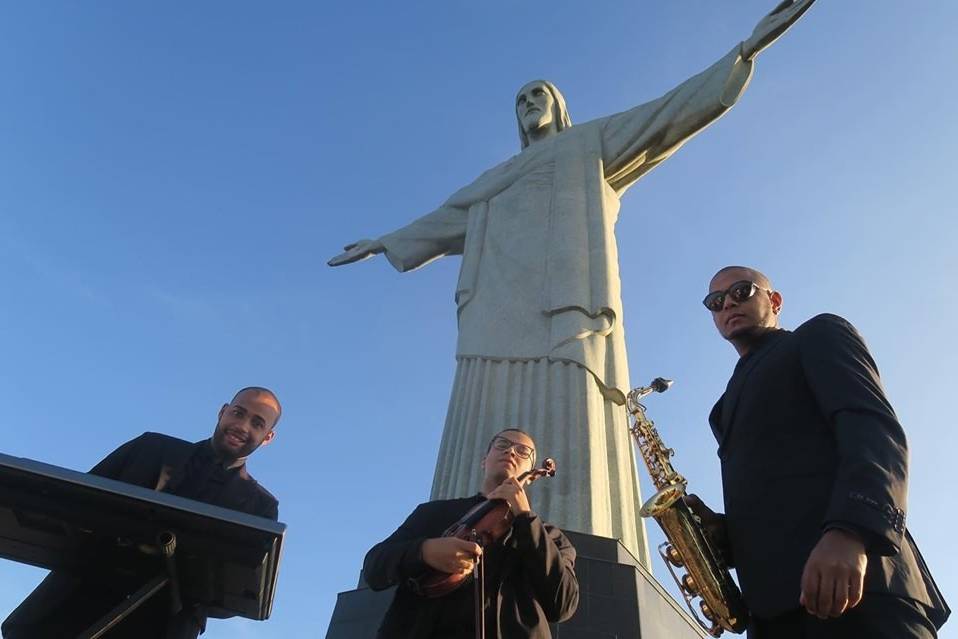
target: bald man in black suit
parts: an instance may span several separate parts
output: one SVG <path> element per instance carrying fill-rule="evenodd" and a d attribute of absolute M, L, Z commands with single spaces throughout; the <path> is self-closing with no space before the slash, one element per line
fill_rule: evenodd
<path fill-rule="evenodd" d="M 764 275 L 750 267 L 723 267 L 712 279 L 704 302 L 720 334 L 733 345 L 740 357 L 725 392 L 708 417 L 719 446 L 726 514 L 717 516 L 695 497 L 689 499 L 735 567 L 751 617 L 749 639 L 793 639 L 856 637 L 899 639 L 934 637 L 950 612 L 905 524 L 908 455 L 904 432 L 884 393 L 875 364 L 858 332 L 845 319 L 832 315 L 819 315 L 790 332 L 778 327 L 783 298 Z"/>

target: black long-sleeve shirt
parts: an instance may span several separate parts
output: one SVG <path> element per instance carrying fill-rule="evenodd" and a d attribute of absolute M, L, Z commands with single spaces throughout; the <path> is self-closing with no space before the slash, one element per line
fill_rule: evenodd
<path fill-rule="evenodd" d="M 574 571 L 575 549 L 560 530 L 543 522 L 534 512 L 516 516 L 511 533 L 493 547 L 485 549 L 484 556 L 487 562 L 485 607 L 487 631 L 489 637 L 549 639 L 551 635 L 548 624 L 565 620 L 572 616 L 578 605 L 578 582 Z M 484 498 L 479 495 L 467 498 L 422 503 L 392 535 L 372 548 L 367 554 L 364 565 L 364 577 L 372 589 L 381 590 L 398 584 L 396 595 L 380 629 L 380 639 L 429 639 L 450 637 L 449 628 L 458 622 L 458 630 L 466 637 L 472 637 L 474 618 L 472 586 L 464 586 L 443 598 L 429 599 L 415 593 L 410 581 L 425 574 L 429 569 L 422 559 L 421 548 L 425 540 L 441 536 L 444 530 Z"/>

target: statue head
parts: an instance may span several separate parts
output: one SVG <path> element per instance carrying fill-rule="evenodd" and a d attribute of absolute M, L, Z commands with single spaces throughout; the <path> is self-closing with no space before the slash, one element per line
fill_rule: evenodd
<path fill-rule="evenodd" d="M 520 139 L 522 148 L 528 147 L 530 140 L 529 132 L 550 129 L 556 133 L 572 126 L 564 98 L 557 88 L 550 82 L 543 80 L 535 80 L 523 86 L 517 94 L 515 107 Z"/>

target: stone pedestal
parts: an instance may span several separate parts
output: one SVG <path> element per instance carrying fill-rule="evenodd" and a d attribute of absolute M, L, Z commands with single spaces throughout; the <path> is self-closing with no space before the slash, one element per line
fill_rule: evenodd
<path fill-rule="evenodd" d="M 701 639 L 707 636 L 687 613 L 617 540 L 566 531 L 577 551 L 576 570 L 580 586 L 580 603 L 577 611 L 570 621 L 551 627 L 554 639 Z M 325 639 L 374 639 L 381 620 L 392 599 L 393 591 L 372 592 L 360 578 L 358 589 L 339 593 Z"/>

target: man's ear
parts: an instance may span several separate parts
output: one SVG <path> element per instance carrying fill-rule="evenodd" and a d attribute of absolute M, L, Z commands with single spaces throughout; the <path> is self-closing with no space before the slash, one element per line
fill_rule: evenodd
<path fill-rule="evenodd" d="M 267 434 L 263 440 L 261 446 L 269 444 L 274 438 L 277 432 L 272 428 Z"/>
<path fill-rule="evenodd" d="M 218 413 L 218 421 L 221 419 L 224 413 L 227 409 L 229 407 L 229 403 L 224 403 Z"/>
<path fill-rule="evenodd" d="M 781 311 L 783 303 L 783 298 L 781 294 L 777 291 L 773 291 L 770 295 L 770 299 L 772 307 L 773 313 L 777 316 Z"/>

